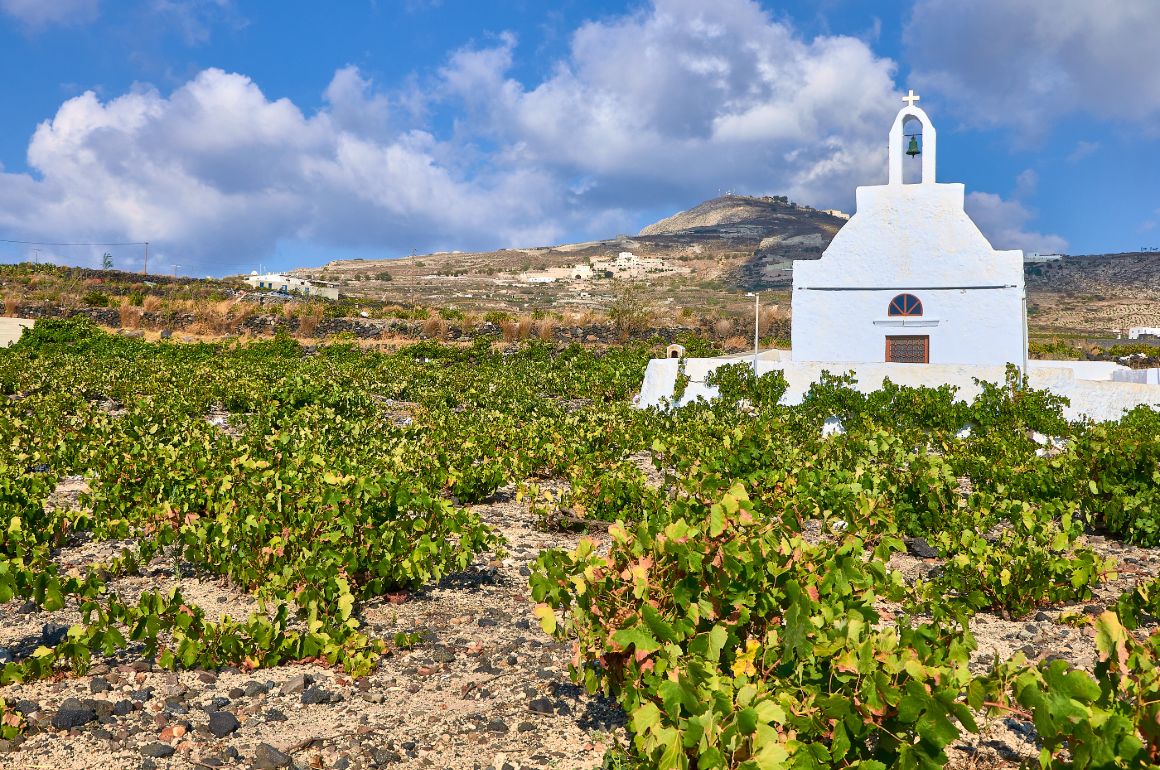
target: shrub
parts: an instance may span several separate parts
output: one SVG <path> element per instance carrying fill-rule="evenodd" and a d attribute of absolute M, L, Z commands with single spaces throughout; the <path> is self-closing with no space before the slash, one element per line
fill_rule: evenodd
<path fill-rule="evenodd" d="M 107 336 L 90 319 L 80 316 L 60 319 L 38 319 L 32 327 L 24 329 L 20 338 L 11 349 L 32 352 L 48 352 L 61 348 L 82 348 L 88 346 L 93 341 Z"/>
<path fill-rule="evenodd" d="M 945 746 L 975 724 L 964 697 L 971 677 L 965 665 L 973 642 L 962 630 L 912 619 L 887 621 L 874 608 L 878 596 L 898 596 L 898 586 L 885 570 L 885 545 L 867 560 L 864 543 L 853 537 L 835 546 L 816 547 L 756 516 L 743 489 L 735 485 L 712 505 L 676 502 L 668 523 L 642 522 L 631 531 L 614 524 L 607 558 L 587 539 L 571 555 L 555 551 L 542 554 L 533 571 L 532 590 L 544 630 L 561 638 L 575 636 L 579 645 L 572 675 L 594 692 L 602 689 L 616 696 L 630 718 L 634 758 L 650 768 L 746 769 L 789 766 L 870 766 L 927 767 L 946 763 Z"/>
<path fill-rule="evenodd" d="M 89 307 L 108 307 L 110 304 L 110 298 L 105 294 L 98 291 L 90 291 L 81 296 L 81 300 L 82 304 Z"/>
<path fill-rule="evenodd" d="M 431 317 L 426 320 L 423 325 L 423 333 L 427 338 L 434 339 L 439 339 L 446 335 L 448 328 L 446 321 L 439 317 Z"/>
<path fill-rule="evenodd" d="M 1042 746 L 1039 759 L 1041 767 L 1092 770 L 1099 768 L 1152 768 L 1160 764 L 1160 633 L 1140 641 L 1124 627 L 1114 613 L 1106 612 L 1093 622 L 1098 658 L 1094 678 L 1082 670 L 1069 669 L 1066 661 L 1054 660 L 1033 667 L 1018 669 L 1018 663 L 1004 668 L 1003 674 L 1011 678 L 1010 690 L 1016 703 L 1030 711 Z"/>
<path fill-rule="evenodd" d="M 985 534 L 969 528 L 961 532 L 945 531 L 938 536 L 939 548 L 949 555 L 941 574 L 929 585 L 933 590 L 930 599 L 939 604 L 945 597 L 958 595 L 973 608 L 994 610 L 1006 617 L 1021 617 L 1044 605 L 1090 600 L 1093 596 L 1092 589 L 1106 579 L 1115 577 L 1114 560 L 1104 560 L 1087 547 L 1077 547 L 1076 542 L 1083 530 L 1070 513 L 1065 513 L 1057 524 L 1025 502 L 1011 502 L 1003 517 L 1008 521 L 996 538 L 989 539 Z"/>
<path fill-rule="evenodd" d="M 646 329 L 652 323 L 653 309 L 650 296 L 644 287 L 632 283 L 621 287 L 609 308 L 609 317 L 614 327 L 623 340 Z"/>
<path fill-rule="evenodd" d="M 1071 453 L 1079 470 L 1076 493 L 1084 510 L 1092 521 L 1133 543 L 1148 546 L 1160 545 L 1160 413 L 1146 407 L 1138 407 L 1117 423 L 1090 425 L 1073 442 Z"/>
<path fill-rule="evenodd" d="M 756 377 L 751 363 L 738 363 L 721 366 L 709 373 L 705 380 L 707 386 L 718 388 L 721 402 L 734 405 L 743 399 L 754 407 L 775 407 L 789 387 L 783 372 L 777 369 Z"/>

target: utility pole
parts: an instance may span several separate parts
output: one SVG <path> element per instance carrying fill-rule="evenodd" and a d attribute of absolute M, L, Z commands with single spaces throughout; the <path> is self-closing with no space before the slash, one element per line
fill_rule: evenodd
<path fill-rule="evenodd" d="M 1028 378 L 1028 360 L 1029 354 L 1028 350 L 1029 344 L 1028 321 L 1028 304 L 1026 288 L 1024 288 L 1021 301 L 1022 311 L 1022 369 L 1021 374 L 1024 379 Z"/>
<path fill-rule="evenodd" d="M 754 378 L 758 376 L 759 333 L 760 323 L 760 303 L 759 292 L 756 291 L 752 292 L 748 292 L 746 296 L 753 296 L 755 300 L 755 321 L 754 344 L 753 362 Z"/>
<path fill-rule="evenodd" d="M 172 270 L 172 275 L 175 279 L 177 275 L 177 268 L 181 266 L 182 265 L 175 264 L 171 264 Z"/>
<path fill-rule="evenodd" d="M 34 257 L 34 264 L 39 264 L 40 249 L 34 247 L 33 251 Z"/>
<path fill-rule="evenodd" d="M 149 246 L 149 242 L 144 242 L 144 269 L 143 274 L 147 276 L 148 274 L 148 264 Z"/>

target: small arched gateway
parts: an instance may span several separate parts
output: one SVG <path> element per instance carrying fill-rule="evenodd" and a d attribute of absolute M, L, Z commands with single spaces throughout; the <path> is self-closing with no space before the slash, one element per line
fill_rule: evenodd
<path fill-rule="evenodd" d="M 1023 309 L 1024 291 L 1022 251 L 995 251 L 964 211 L 964 185 L 936 182 L 937 134 L 927 114 L 914 104 L 919 99 L 910 92 L 889 133 L 888 184 L 856 189 L 857 208 L 820 259 L 793 263 L 792 326 L 792 361 L 868 363 L 1023 364 L 1026 351 Z"/>

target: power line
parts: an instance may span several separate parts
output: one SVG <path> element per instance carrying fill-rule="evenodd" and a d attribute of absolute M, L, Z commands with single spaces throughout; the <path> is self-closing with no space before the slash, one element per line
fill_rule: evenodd
<path fill-rule="evenodd" d="M 0 239 L 0 243 L 39 246 L 71 246 L 75 247 L 94 246 L 146 246 L 149 242 L 118 242 L 96 243 L 76 243 L 54 242 L 38 242 L 4 239 Z"/>

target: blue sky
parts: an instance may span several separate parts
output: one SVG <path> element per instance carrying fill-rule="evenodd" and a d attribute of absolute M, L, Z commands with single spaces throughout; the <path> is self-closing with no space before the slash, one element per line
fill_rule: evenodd
<path fill-rule="evenodd" d="M 906 89 L 915 88 L 940 133 L 939 180 L 965 182 L 970 213 L 998 248 L 1094 253 L 1160 246 L 1160 2 L 1055 0 L 757 2 L 753 0 L 602 2 L 423 0 L 279 0 L 0 0 L 0 239 L 55 242 L 150 242 L 152 269 L 206 275 L 324 263 L 329 259 L 548 244 L 623 234 L 726 190 L 752 194 L 783 194 L 814 207 L 852 210 L 854 186 L 884 182 L 886 133 Z M 120 267 L 140 268 L 140 247 L 41 246 L 41 258 L 91 265 L 108 249 Z M 26 259 L 34 247 L 0 242 L 0 260 Z"/>

